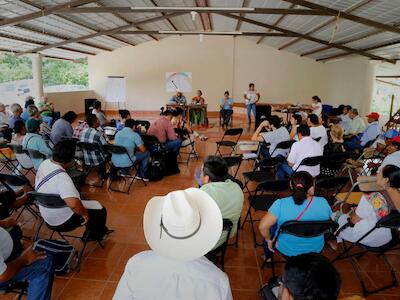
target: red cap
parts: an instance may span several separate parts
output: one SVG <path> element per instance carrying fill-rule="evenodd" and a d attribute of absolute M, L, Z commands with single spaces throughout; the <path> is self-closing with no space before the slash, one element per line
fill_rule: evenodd
<path fill-rule="evenodd" d="M 372 112 L 366 116 L 369 118 L 378 119 L 380 118 L 380 114 L 376 112 Z"/>
<path fill-rule="evenodd" d="M 394 143 L 392 142 L 399 143 L 400 143 L 400 136 L 397 136 L 392 139 L 388 141 L 392 143 Z"/>

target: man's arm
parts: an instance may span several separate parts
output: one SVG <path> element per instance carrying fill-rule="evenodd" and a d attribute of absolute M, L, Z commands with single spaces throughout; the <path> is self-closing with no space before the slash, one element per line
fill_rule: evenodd
<path fill-rule="evenodd" d="M 259 141 L 264 142 L 264 138 L 260 135 L 261 130 L 264 128 L 269 126 L 269 122 L 267 121 L 263 121 L 256 130 L 251 138 L 252 141 Z"/>
<path fill-rule="evenodd" d="M 70 207 L 73 212 L 80 215 L 85 219 L 85 223 L 86 223 L 89 217 L 87 211 L 79 198 L 69 197 L 71 198 L 67 198 L 63 199 L 68 206 L 69 207 Z"/>
<path fill-rule="evenodd" d="M 167 139 L 170 140 L 176 140 L 177 138 L 177 137 L 175 133 L 174 129 L 171 123 L 169 123 L 167 128 L 166 129 L 167 135 Z"/>
<path fill-rule="evenodd" d="M 145 152 L 146 150 L 145 146 L 143 144 L 138 146 L 137 145 L 137 150 L 140 152 Z"/>

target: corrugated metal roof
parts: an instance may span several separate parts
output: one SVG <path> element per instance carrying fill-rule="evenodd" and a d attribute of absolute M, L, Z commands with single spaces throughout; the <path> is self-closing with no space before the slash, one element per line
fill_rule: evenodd
<path fill-rule="evenodd" d="M 147 19 L 162 16 L 162 12 L 153 12 L 149 13 L 97 13 L 58 15 L 53 14 L 25 21 L 17 25 L 0 27 L 0 50 L 30 51 L 40 46 L 64 41 L 70 39 L 84 37 L 101 31 L 115 28 Z M 338 23 L 332 22 L 316 31 L 310 36 L 326 41 L 330 41 L 334 43 L 344 43 L 348 48 L 361 49 L 400 39 L 400 34 L 392 32 L 384 31 L 339 17 Z M 307 0 L 314 3 L 342 11 L 351 10 L 351 14 L 386 24 L 400 24 L 400 0 Z M 113 35 L 103 35 L 64 45 L 66 49 L 54 48 L 43 50 L 44 54 L 74 59 L 78 56 L 84 56 L 88 54 L 79 52 L 99 53 L 103 49 L 114 49 L 125 46 L 129 43 L 136 45 L 154 39 L 147 35 Z M 289 15 L 283 16 L 272 14 L 242 14 L 246 18 L 272 25 L 279 21 L 278 27 L 304 34 L 314 30 L 329 21 L 335 20 L 333 16 Z M 38 12 L 42 9 L 66 3 L 70 0 L 0 0 L 0 19 L 3 20 Z M 80 6 L 87 7 L 112 6 L 117 7 L 192 6 L 196 6 L 196 0 L 102 0 Z M 169 23 L 166 19 L 142 25 L 139 30 L 170 30 L 197 31 L 204 29 L 199 15 L 193 22 L 190 13 L 171 18 Z M 208 5 L 212 7 L 229 7 L 234 8 L 241 7 L 245 4 L 250 7 L 281 8 L 290 8 L 292 3 L 280 0 L 208 0 Z M 238 21 L 218 14 L 209 14 L 214 31 L 236 31 Z M 303 39 L 284 49 L 291 52 L 300 54 L 325 47 L 322 44 Z M 400 46 L 395 45 L 388 47 L 371 51 L 371 53 L 390 58 L 400 58 Z M 262 43 L 278 48 L 296 38 L 267 37 L 262 39 Z M 344 51 L 334 48 L 310 54 L 310 58 L 321 58 L 342 53 Z M 268 29 L 241 21 L 240 31 L 266 32 Z M 154 35 L 158 40 L 167 37 L 167 35 Z M 254 41 L 259 41 L 260 37 L 245 37 Z M 75 53 L 67 49 L 76 49 Z M 360 4 L 364 4 L 352 10 Z"/>

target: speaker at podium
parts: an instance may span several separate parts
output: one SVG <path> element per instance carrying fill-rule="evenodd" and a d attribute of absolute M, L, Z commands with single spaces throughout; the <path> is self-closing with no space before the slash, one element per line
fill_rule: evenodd
<path fill-rule="evenodd" d="M 257 103 L 256 106 L 256 111 L 255 130 L 256 130 L 261 123 L 262 122 L 265 120 L 267 120 L 271 117 L 271 113 L 272 109 L 270 105 L 261 103 Z"/>

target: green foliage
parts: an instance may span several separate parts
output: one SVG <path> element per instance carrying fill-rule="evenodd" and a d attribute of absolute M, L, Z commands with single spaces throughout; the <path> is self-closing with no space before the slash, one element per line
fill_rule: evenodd
<path fill-rule="evenodd" d="M 13 54 L 9 53 L 0 53 L 0 83 L 18 80 L 28 79 L 32 79 L 32 67 L 31 60 L 27 57 L 18 57 Z"/>
<path fill-rule="evenodd" d="M 43 71 L 42 69 L 44 86 L 46 87 L 56 85 L 80 85 L 86 87 L 88 86 L 88 69 L 87 60 L 81 60 L 77 62 L 67 61 L 63 60 L 49 59 L 43 59 Z"/>

